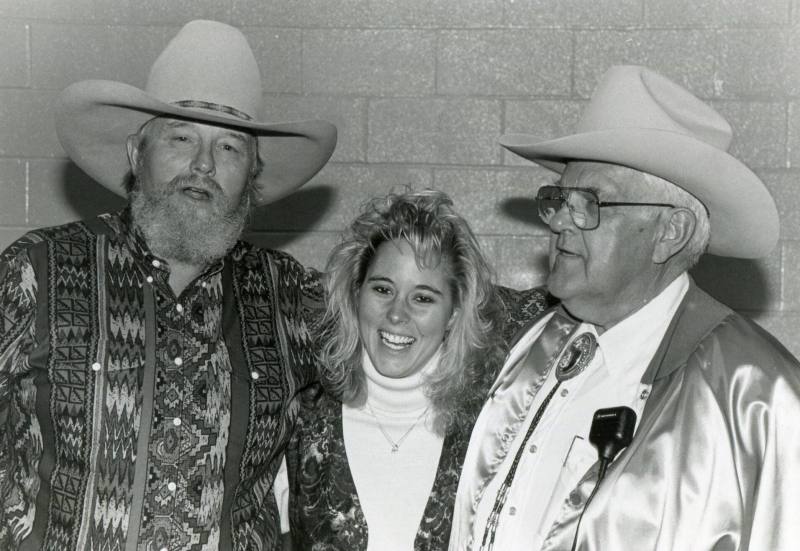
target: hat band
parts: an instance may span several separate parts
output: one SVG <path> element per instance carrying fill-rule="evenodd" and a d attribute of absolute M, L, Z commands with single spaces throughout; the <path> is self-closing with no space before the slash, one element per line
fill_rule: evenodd
<path fill-rule="evenodd" d="M 253 120 L 251 116 L 235 108 L 226 105 L 203 101 L 195 100 L 180 100 L 172 103 L 175 105 L 188 108 L 198 108 L 211 110 L 225 113 L 243 120 L 249 121 Z"/>

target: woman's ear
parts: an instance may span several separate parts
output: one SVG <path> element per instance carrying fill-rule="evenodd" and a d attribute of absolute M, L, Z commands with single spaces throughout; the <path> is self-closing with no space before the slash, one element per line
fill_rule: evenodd
<path fill-rule="evenodd" d="M 446 326 L 446 331 L 450 331 L 455 323 L 456 320 L 460 314 L 460 308 L 456 307 L 454 307 Z"/>

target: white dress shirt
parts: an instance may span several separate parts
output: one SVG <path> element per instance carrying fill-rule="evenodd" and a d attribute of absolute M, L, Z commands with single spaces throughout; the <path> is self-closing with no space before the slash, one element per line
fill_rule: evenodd
<path fill-rule="evenodd" d="M 689 286 L 688 276 L 684 273 L 649 303 L 599 336 L 597 352 L 583 373 L 562 383 L 545 410 L 522 455 L 506 502 L 501 513 L 493 549 L 505 551 L 540 549 L 563 503 L 591 465 L 597 460 L 597 451 L 587 440 L 594 412 L 600 408 L 630 406 L 640 418 L 650 388 L 640 381 L 664 335 L 671 320 Z M 486 486 L 477 504 L 471 531 L 469 526 L 474 496 L 466 495 L 470 477 L 475 477 L 479 442 L 490 430 L 492 400 L 486 403 L 473 431 L 456 500 L 454 523 L 450 550 L 479 549 L 495 498 L 535 413 L 551 389 L 556 385 L 555 370 L 551 371 L 535 397 L 525 420 L 494 477 Z M 504 373 L 516 364 L 542 332 L 549 316 L 530 329 L 511 351 L 503 368 Z M 598 336 L 593 325 L 582 323 L 574 335 L 588 331 Z"/>

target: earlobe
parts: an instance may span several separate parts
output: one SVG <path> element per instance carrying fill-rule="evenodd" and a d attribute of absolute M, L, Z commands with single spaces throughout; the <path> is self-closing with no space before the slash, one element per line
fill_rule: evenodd
<path fill-rule="evenodd" d="M 446 330 L 449 331 L 451 330 L 457 318 L 460 313 L 460 308 L 454 308 L 448 321 L 446 326 Z"/>
<path fill-rule="evenodd" d="M 695 215 L 692 211 L 686 208 L 679 207 L 671 210 L 667 216 L 662 222 L 661 230 L 659 234 L 653 254 L 653 261 L 658 264 L 664 263 L 684 249 L 684 248 L 694 234 L 696 223 Z"/>
<path fill-rule="evenodd" d="M 139 156 L 139 146 L 138 137 L 135 133 L 127 137 L 126 144 L 127 154 L 131 171 L 136 176 L 138 166 Z"/>

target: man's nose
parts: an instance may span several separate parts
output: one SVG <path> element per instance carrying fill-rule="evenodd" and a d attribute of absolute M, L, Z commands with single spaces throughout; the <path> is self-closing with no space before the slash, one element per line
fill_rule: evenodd
<path fill-rule="evenodd" d="M 548 224 L 551 230 L 557 234 L 567 227 L 574 226 L 574 221 L 568 205 L 566 201 L 564 201 L 556 212 L 551 217 Z"/>
<path fill-rule="evenodd" d="M 201 143 L 198 147 L 193 158 L 191 168 L 193 172 L 199 173 L 205 175 L 214 175 L 215 171 L 215 163 L 212 148 L 209 144 Z"/>

